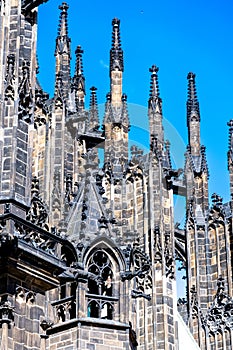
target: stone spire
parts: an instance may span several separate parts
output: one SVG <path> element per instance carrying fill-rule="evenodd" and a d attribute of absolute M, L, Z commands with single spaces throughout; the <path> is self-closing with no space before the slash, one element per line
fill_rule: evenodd
<path fill-rule="evenodd" d="M 121 47 L 120 32 L 120 20 L 115 17 L 112 21 L 112 46 L 110 52 L 110 92 L 107 97 L 104 120 L 103 125 L 105 133 L 105 162 L 108 162 L 110 158 L 113 165 L 113 172 L 118 176 L 122 176 L 123 170 L 128 160 L 128 141 L 129 121 L 127 109 L 127 96 L 122 93 L 122 77 L 124 68 L 123 65 L 123 51 Z"/>
<path fill-rule="evenodd" d="M 90 99 L 89 115 L 89 129 L 92 130 L 96 130 L 99 128 L 99 124 L 98 109 L 96 92 L 97 88 L 93 86 L 93 87 L 90 88 L 91 92 Z"/>
<path fill-rule="evenodd" d="M 187 77 L 188 81 L 188 91 L 187 110 L 187 120 L 189 123 L 189 120 L 192 114 L 194 114 L 197 116 L 198 120 L 199 121 L 200 121 L 200 117 L 199 104 L 197 97 L 196 88 L 195 78 L 195 74 L 191 72 L 189 72 Z"/>
<path fill-rule="evenodd" d="M 209 205 L 208 200 L 208 179 L 209 175 L 208 168 L 205 151 L 205 147 L 201 146 L 200 137 L 200 116 L 199 103 L 197 97 L 195 79 L 195 73 L 189 73 L 187 77 L 188 81 L 187 115 L 188 137 L 188 144 L 186 156 L 186 166 L 187 191 L 187 203 L 192 202 L 194 205 L 196 211 L 196 215 L 201 219 L 201 215 L 204 215 L 207 210 Z M 190 176 L 187 175 L 190 171 Z M 202 209 L 202 214 L 200 214 Z"/>
<path fill-rule="evenodd" d="M 73 90 L 75 90 L 75 95 L 76 107 L 78 111 L 84 109 L 85 91 L 85 78 L 83 72 L 83 58 L 82 56 L 84 52 L 81 48 L 81 46 L 77 46 L 75 53 L 76 55 L 76 59 L 75 74 L 73 78 Z"/>
<path fill-rule="evenodd" d="M 156 65 L 152 65 L 152 66 L 149 70 L 149 72 L 151 72 L 150 91 L 148 104 L 148 108 L 152 110 L 157 111 L 160 113 L 162 113 L 162 101 L 160 97 L 158 78 L 157 72 L 158 74 L 159 69 Z"/>
<path fill-rule="evenodd" d="M 116 18 L 114 18 L 112 22 L 112 46 L 110 52 L 110 72 L 111 92 L 111 96 L 112 106 L 117 107 L 121 105 L 122 89 L 122 77 L 124 69 L 123 58 L 123 51 L 121 47 L 120 32 L 120 20 Z"/>
<path fill-rule="evenodd" d="M 199 103 L 197 97 L 195 79 L 195 74 L 190 72 L 187 77 L 188 81 L 188 89 L 187 110 L 187 116 L 188 136 L 188 140 L 190 148 L 191 154 L 194 156 L 200 156 L 200 150 L 201 152 L 200 143 L 200 116 Z"/>
<path fill-rule="evenodd" d="M 59 8 L 61 11 L 60 16 L 60 20 L 58 30 L 58 38 L 68 38 L 68 34 L 67 19 L 67 11 L 69 7 L 67 3 L 63 2 L 61 6 L 59 6 Z"/>
<path fill-rule="evenodd" d="M 112 21 L 112 46 L 110 52 L 110 78 L 111 76 L 111 72 L 115 70 L 118 70 L 122 72 L 124 71 L 123 55 L 123 51 L 121 47 L 120 30 L 120 20 L 116 18 L 115 17 Z"/>
<path fill-rule="evenodd" d="M 233 164 L 233 119 L 231 119 L 227 124 L 229 128 L 229 141 L 228 158 L 228 170 Z"/>
<path fill-rule="evenodd" d="M 56 77 L 62 77 L 64 98 L 68 98 L 68 93 L 70 81 L 70 60 L 71 56 L 70 47 L 70 39 L 68 35 L 67 15 L 67 11 L 69 7 L 64 1 L 61 6 L 59 6 L 60 11 L 60 15 L 58 29 L 58 34 L 56 40 L 56 47 L 55 51 L 56 63 Z M 55 85 L 58 83 L 56 81 Z"/>
<path fill-rule="evenodd" d="M 157 74 L 159 69 L 156 65 L 152 65 L 152 67 L 148 70 L 151 74 L 150 87 L 150 91 L 148 103 L 148 115 L 149 119 L 150 139 L 150 144 L 153 145 L 155 140 L 157 145 L 157 146 L 160 151 L 161 152 L 162 152 L 164 140 L 164 134 L 162 122 L 163 117 L 162 116 L 162 99 L 161 99 L 159 91 L 158 74 Z"/>
<path fill-rule="evenodd" d="M 229 140 L 228 157 L 228 168 L 230 179 L 230 189 L 231 199 L 233 202 L 233 120 L 230 120 L 227 124 L 229 127 Z"/>

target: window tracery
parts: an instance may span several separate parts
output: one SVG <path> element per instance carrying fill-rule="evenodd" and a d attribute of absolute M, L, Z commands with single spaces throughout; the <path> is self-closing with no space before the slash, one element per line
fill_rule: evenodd
<path fill-rule="evenodd" d="M 88 292 L 87 296 L 88 300 L 88 308 L 87 313 L 89 317 L 108 319 L 110 320 L 113 319 L 114 309 L 114 305 L 119 299 L 115 296 L 116 292 L 114 289 L 113 284 L 115 276 L 114 275 L 114 267 L 107 253 L 102 250 L 103 249 L 99 249 L 94 252 L 89 260 L 88 267 L 88 271 L 92 274 L 93 278 L 89 278 L 88 285 Z"/>

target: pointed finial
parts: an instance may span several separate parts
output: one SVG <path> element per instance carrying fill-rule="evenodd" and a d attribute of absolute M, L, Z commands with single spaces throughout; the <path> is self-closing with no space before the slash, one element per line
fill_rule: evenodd
<path fill-rule="evenodd" d="M 96 92 L 97 88 L 93 86 L 90 89 L 91 93 L 90 100 L 90 109 L 94 109 L 97 108 L 97 99 Z"/>
<path fill-rule="evenodd" d="M 75 52 L 76 58 L 75 75 L 77 77 L 83 75 L 83 60 L 82 56 L 84 52 L 81 47 L 82 46 L 78 45 Z"/>
<path fill-rule="evenodd" d="M 232 153 L 233 149 L 233 119 L 231 119 L 227 124 L 229 127 L 229 149 Z"/>
<path fill-rule="evenodd" d="M 70 62 L 71 56 L 70 43 L 71 41 L 68 35 L 67 14 L 68 6 L 64 1 L 59 8 L 61 10 L 59 19 L 58 32 L 56 39 L 55 55 L 56 59 L 56 77 L 58 73 L 62 75 L 62 81 L 63 85 L 64 97 L 66 100 L 68 97 L 68 93 L 70 86 Z"/>
<path fill-rule="evenodd" d="M 69 7 L 67 3 L 65 2 L 63 2 L 62 5 L 59 6 L 60 11 L 61 10 L 59 23 L 58 32 L 58 36 L 64 37 L 62 36 L 68 36 L 67 18 L 67 11 Z"/>
<path fill-rule="evenodd" d="M 157 72 L 158 74 L 159 69 L 156 65 L 152 65 L 152 66 L 149 70 L 150 73 L 151 71 L 151 75 L 150 90 L 150 97 L 154 97 L 155 98 L 159 97 L 159 90 L 158 81 L 158 77 Z"/>
<path fill-rule="evenodd" d="M 111 102 L 111 95 L 112 94 L 108 93 L 106 95 L 106 102 Z"/>
<path fill-rule="evenodd" d="M 190 118 L 192 113 L 194 113 L 198 121 L 200 121 L 200 116 L 199 103 L 197 97 L 195 79 L 195 74 L 191 72 L 189 72 L 187 77 L 188 81 L 188 91 L 187 110 L 187 122 L 189 122 Z"/>
<path fill-rule="evenodd" d="M 118 49 L 121 48 L 120 33 L 119 34 L 120 20 L 118 18 L 114 18 L 112 21 L 113 31 L 112 44 L 112 48 Z"/>
<path fill-rule="evenodd" d="M 124 93 L 123 92 L 122 98 L 122 102 L 127 102 L 127 95 Z"/>
<path fill-rule="evenodd" d="M 84 107 L 84 98 L 86 93 L 85 90 L 85 78 L 83 72 L 83 60 L 82 56 L 84 51 L 80 48 L 82 47 L 78 45 L 75 52 L 76 56 L 75 75 L 74 75 L 72 83 L 72 91 L 75 90 L 76 92 L 76 104 L 77 110 L 83 109 Z"/>
<path fill-rule="evenodd" d="M 158 74 L 159 69 L 156 65 L 152 65 L 152 66 L 149 70 L 151 73 L 150 89 L 149 100 L 148 105 L 149 103 L 149 108 L 155 109 L 156 105 L 158 105 L 161 112 L 161 103 L 162 101 L 160 97 L 159 87 L 158 80 Z"/>
<path fill-rule="evenodd" d="M 113 70 L 118 70 L 123 72 L 124 68 L 123 61 L 123 51 L 121 47 L 120 30 L 120 20 L 116 18 L 115 17 L 112 21 L 112 46 L 110 52 L 110 72 Z"/>
<path fill-rule="evenodd" d="M 58 7 L 61 11 L 59 19 L 58 30 L 58 34 L 56 40 L 55 56 L 57 55 L 68 54 L 70 59 L 70 39 L 68 36 L 68 32 L 67 15 L 68 17 L 67 11 L 69 6 L 64 2 L 63 2 L 61 6 Z"/>
<path fill-rule="evenodd" d="M 233 165 L 233 119 L 231 119 L 227 124 L 229 127 L 229 137 L 228 142 L 229 140 L 228 149 L 228 170 L 231 170 Z"/>
<path fill-rule="evenodd" d="M 89 129 L 92 130 L 98 130 L 99 126 L 98 106 L 97 101 L 97 97 L 96 92 L 97 88 L 93 86 L 93 87 L 90 88 L 91 92 L 90 99 L 89 125 Z"/>
<path fill-rule="evenodd" d="M 223 198 L 216 193 L 213 193 L 211 197 L 213 205 L 214 206 L 218 207 L 222 207 Z"/>

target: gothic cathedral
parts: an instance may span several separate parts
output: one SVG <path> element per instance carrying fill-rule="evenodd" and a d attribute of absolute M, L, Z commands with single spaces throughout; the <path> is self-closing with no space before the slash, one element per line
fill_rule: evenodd
<path fill-rule="evenodd" d="M 162 101 L 159 91 L 158 67 L 154 65 L 150 68 L 150 88 L 148 100 L 149 138 L 150 150 L 146 155 L 136 146 L 132 146 L 129 153 L 129 133 L 130 123 L 127 106 L 127 96 L 122 91 L 124 60 L 120 37 L 120 19 L 112 19 L 112 41 L 110 51 L 110 91 L 107 95 L 102 125 L 99 119 L 96 87 L 91 87 L 89 109 L 85 108 L 85 78 L 83 70 L 83 50 L 79 45 L 76 50 L 76 63 L 74 77 L 70 71 L 71 51 L 67 25 L 68 7 L 67 3 L 61 3 L 55 54 L 56 70 L 54 97 L 49 98 L 37 80 L 37 10 L 44 0 L 1 0 L 0 41 L 0 300 L 0 350 L 7 350 L 166 350 L 199 349 L 206 350 L 231 350 L 233 346 L 233 265 L 232 202 L 224 203 L 219 195 L 213 194 L 209 205 L 207 160 L 204 147 L 200 143 L 200 113 L 194 73 L 188 73 L 187 120 L 188 142 L 183 169 L 173 169 L 168 141 L 164 140 Z M 174 223 L 173 194 L 186 197 L 186 220 L 183 228 Z M 229 141 L 228 162 L 231 195 L 233 192 L 233 119 L 229 124 Z M 186 278 L 186 298 L 177 298 L 177 260 L 182 265 Z M 100 148 L 104 155 L 100 163 Z"/>

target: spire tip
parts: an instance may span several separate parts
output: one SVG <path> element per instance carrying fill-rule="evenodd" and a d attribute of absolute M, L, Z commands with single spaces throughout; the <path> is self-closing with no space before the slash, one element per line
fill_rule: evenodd
<path fill-rule="evenodd" d="M 66 12 L 68 10 L 69 6 L 66 2 L 64 2 L 58 7 L 61 11 Z"/>
<path fill-rule="evenodd" d="M 123 72 L 124 68 L 123 59 L 123 51 L 121 47 L 120 30 L 120 21 L 118 18 L 114 18 L 112 21 L 112 46 L 110 52 L 110 72 L 116 69 Z"/>
<path fill-rule="evenodd" d="M 159 70 L 159 69 L 156 65 L 152 65 L 152 66 L 153 67 L 149 68 L 149 73 L 150 71 L 153 75 L 153 73 L 156 74 Z"/>
<path fill-rule="evenodd" d="M 187 79 L 191 80 L 190 79 L 194 80 L 196 76 L 197 75 L 192 72 L 189 72 L 187 76 Z"/>

